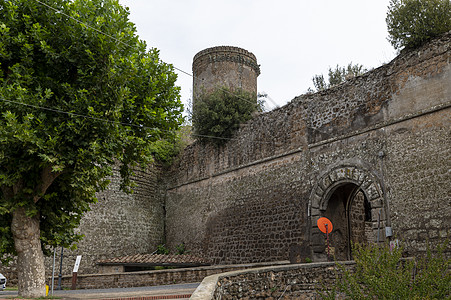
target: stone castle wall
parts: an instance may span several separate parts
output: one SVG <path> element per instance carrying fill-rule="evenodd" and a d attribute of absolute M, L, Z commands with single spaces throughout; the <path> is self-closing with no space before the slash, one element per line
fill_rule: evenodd
<path fill-rule="evenodd" d="M 451 142 L 450 118 L 451 114 L 451 32 L 415 51 L 404 53 L 388 64 L 326 91 L 297 97 L 288 104 L 269 113 L 260 114 L 242 126 L 234 139 L 220 147 L 195 144 L 187 147 L 162 182 L 158 168 L 136 174 L 137 188 L 130 196 L 119 191 L 119 176 L 113 176 L 110 188 L 98 195 L 99 202 L 84 217 L 79 231 L 86 235 L 76 251 L 65 254 L 65 274 L 70 275 L 76 255 L 83 254 L 80 274 L 97 272 L 95 261 L 129 254 L 150 253 L 165 240 L 170 249 L 183 242 L 193 254 L 205 255 L 217 264 L 227 264 L 287 260 L 292 245 L 302 245 L 303 256 L 319 260 L 326 260 L 324 236 L 316 227 L 316 220 L 323 215 L 333 217 L 346 212 L 337 208 L 341 203 L 331 201 L 348 188 L 358 188 L 371 207 L 359 215 L 370 214 L 370 218 L 352 232 L 360 232 L 356 238 L 368 241 L 385 240 L 385 227 L 390 227 L 411 254 L 426 250 L 427 241 L 437 243 L 450 235 L 451 221 L 450 186 Z M 337 258 L 346 259 L 349 253 L 343 219 L 338 219 L 331 240 Z M 47 274 L 51 274 L 51 258 L 47 262 Z M 8 278 L 14 278 L 11 272 L 0 266 L 0 272 L 8 271 Z"/>
<path fill-rule="evenodd" d="M 190 250 L 209 256 L 217 263 L 241 263 L 287 259 L 290 245 L 303 244 L 309 256 L 319 260 L 325 260 L 324 237 L 316 227 L 316 221 L 320 216 L 330 213 L 331 206 L 328 202 L 337 187 L 348 185 L 360 188 L 371 206 L 369 220 L 364 231 L 367 240 L 385 240 L 385 227 L 391 227 L 396 238 L 403 240 L 409 251 L 414 253 L 425 250 L 426 240 L 434 244 L 450 234 L 450 146 L 451 62 L 451 34 L 449 33 L 414 51 L 404 53 L 388 64 L 326 91 L 297 97 L 284 107 L 258 116 L 243 126 L 235 138 L 220 148 L 210 147 L 195 144 L 186 149 L 168 177 L 166 225 L 168 244 L 173 245 L 184 242 Z M 333 233 L 338 240 L 345 238 L 346 232 L 337 230 Z"/>
<path fill-rule="evenodd" d="M 161 169 L 150 165 L 146 171 L 136 170 L 132 179 L 137 184 L 133 193 L 127 194 L 120 190 L 121 179 L 118 168 L 114 167 L 110 183 L 107 189 L 97 194 L 98 202 L 92 205 L 91 210 L 83 216 L 78 232 L 86 235 L 75 250 L 63 250 L 63 275 L 71 275 L 77 255 L 83 255 L 79 269 L 79 274 L 90 274 L 99 272 L 98 261 L 122 256 L 154 252 L 159 244 L 164 244 L 165 228 L 164 221 L 165 217 L 164 186 L 160 180 Z M 9 285 L 17 285 L 17 274 L 16 265 L 13 261 L 9 266 L 0 266 L 0 272 L 8 278 Z M 45 262 L 47 279 L 51 277 L 53 261 L 53 256 L 47 257 Z M 57 284 L 60 262 L 61 249 L 57 249 L 56 253 L 55 274 L 56 278 L 55 285 Z"/>
<path fill-rule="evenodd" d="M 137 185 L 134 189 L 133 193 L 129 194 L 120 191 L 120 177 L 118 169 L 114 169 L 110 184 L 106 190 L 97 194 L 98 202 L 92 206 L 90 211 L 85 214 L 78 230 L 85 235 L 75 251 L 64 250 L 63 274 L 71 275 L 75 260 L 77 255 L 83 255 L 79 270 L 80 274 L 98 273 L 97 261 L 123 256 L 144 253 L 152 253 L 158 245 L 164 243 L 164 217 L 165 213 L 164 202 L 164 191 L 159 180 L 160 169 L 151 166 L 147 171 L 137 170 L 133 179 Z M 53 256 L 46 259 L 47 270 L 51 270 Z M 59 264 L 60 249 L 57 250 L 57 272 Z"/>

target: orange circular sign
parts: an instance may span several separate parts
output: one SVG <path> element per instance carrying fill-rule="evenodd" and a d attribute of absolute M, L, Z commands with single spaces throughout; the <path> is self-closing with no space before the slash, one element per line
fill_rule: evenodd
<path fill-rule="evenodd" d="M 317 224 L 318 228 L 324 233 L 331 233 L 333 229 L 333 226 L 331 221 L 325 217 L 322 217 L 318 219 Z M 326 228 L 326 223 L 327 225 L 327 231 Z"/>

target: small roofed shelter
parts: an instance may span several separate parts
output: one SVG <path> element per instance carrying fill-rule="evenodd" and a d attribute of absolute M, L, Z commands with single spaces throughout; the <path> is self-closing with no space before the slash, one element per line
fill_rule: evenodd
<path fill-rule="evenodd" d="M 132 255 L 120 257 L 98 261 L 97 263 L 100 267 L 100 273 L 104 274 L 109 273 L 135 272 L 140 271 L 153 270 L 163 268 L 186 268 L 212 265 L 211 263 L 203 258 L 191 255 L 177 255 L 155 254 L 135 254 L 137 255 Z"/>

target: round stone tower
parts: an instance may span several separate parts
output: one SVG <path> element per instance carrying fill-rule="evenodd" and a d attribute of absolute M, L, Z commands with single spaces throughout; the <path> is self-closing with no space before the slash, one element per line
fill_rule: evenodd
<path fill-rule="evenodd" d="M 194 56 L 192 70 L 193 68 L 193 106 L 197 98 L 202 94 L 206 94 L 210 93 L 216 89 L 224 87 L 233 90 L 239 89 L 256 95 L 257 91 L 257 78 L 260 73 L 260 68 L 258 64 L 255 55 L 241 48 L 228 46 L 220 46 L 205 49 L 201 51 Z"/>

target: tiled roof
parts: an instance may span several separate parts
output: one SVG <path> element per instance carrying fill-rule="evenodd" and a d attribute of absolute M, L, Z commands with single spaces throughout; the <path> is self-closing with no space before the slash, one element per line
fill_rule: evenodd
<path fill-rule="evenodd" d="M 187 265 L 193 266 L 206 265 L 210 265 L 210 262 L 203 258 L 191 255 L 174 255 L 152 254 L 135 254 L 137 255 L 132 255 L 120 257 L 98 261 L 98 265 L 112 265 L 145 266 L 150 266 Z"/>

